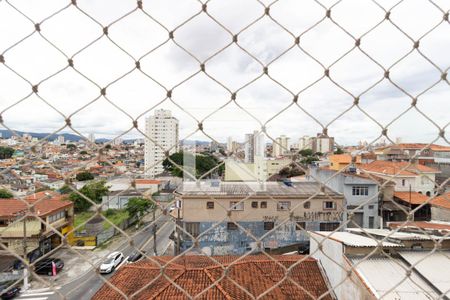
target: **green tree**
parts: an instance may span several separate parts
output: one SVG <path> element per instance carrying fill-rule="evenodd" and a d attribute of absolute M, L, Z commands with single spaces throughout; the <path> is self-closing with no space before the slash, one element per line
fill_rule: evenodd
<path fill-rule="evenodd" d="M 299 154 L 304 157 L 307 157 L 313 155 L 313 153 L 312 149 L 303 149 L 299 151 Z"/>
<path fill-rule="evenodd" d="M 80 155 L 86 155 L 89 153 L 87 151 L 83 150 L 81 152 L 80 150 Z"/>
<path fill-rule="evenodd" d="M 66 147 L 68 150 L 73 151 L 77 149 L 77 146 L 74 144 L 70 144 L 72 143 L 68 144 L 67 143 Z"/>
<path fill-rule="evenodd" d="M 3 199 L 13 198 L 14 197 L 12 193 L 5 189 L 0 189 L 0 198 Z"/>
<path fill-rule="evenodd" d="M 133 197 L 128 200 L 127 206 L 126 204 L 126 209 L 130 217 L 140 216 L 144 214 L 144 213 L 155 209 L 156 207 L 155 203 L 147 199 L 145 199 L 141 197 Z"/>
<path fill-rule="evenodd" d="M 60 188 L 62 189 L 59 189 L 59 193 L 64 194 L 70 194 L 72 191 L 66 183 L 65 185 Z"/>
<path fill-rule="evenodd" d="M 107 195 L 109 193 L 109 189 L 106 185 L 106 180 L 99 180 L 97 181 L 92 181 L 85 184 L 79 191 L 82 194 L 97 204 L 102 202 L 102 197 Z M 70 200 L 74 202 L 74 207 L 77 212 L 85 211 L 91 207 L 92 203 L 77 193 L 72 192 L 69 197 Z"/>
<path fill-rule="evenodd" d="M 344 154 L 344 151 L 340 148 L 339 147 L 335 150 L 337 151 L 334 151 L 334 154 Z"/>
<path fill-rule="evenodd" d="M 76 175 L 76 180 L 81 181 L 85 181 L 92 180 L 94 179 L 94 175 L 92 173 L 85 171 L 81 172 Z"/>
<path fill-rule="evenodd" d="M 208 153 L 204 153 L 195 155 L 191 153 L 185 153 L 181 151 L 173 154 L 170 156 L 170 160 L 166 158 L 163 162 L 163 166 L 165 170 L 171 172 L 172 176 L 183 177 L 183 169 L 198 178 L 207 173 L 211 170 L 219 165 L 220 161 L 214 156 Z M 220 176 L 224 173 L 224 166 L 223 164 L 214 171 L 206 176 L 206 178 L 213 174 L 217 174 Z M 192 161 L 195 157 L 195 170 L 192 170 L 192 166 L 184 166 L 184 160 L 186 157 L 188 161 Z M 176 166 L 179 165 L 180 167 Z"/>
<path fill-rule="evenodd" d="M 15 151 L 13 148 L 0 146 L 0 159 L 7 159 L 11 158 Z"/>

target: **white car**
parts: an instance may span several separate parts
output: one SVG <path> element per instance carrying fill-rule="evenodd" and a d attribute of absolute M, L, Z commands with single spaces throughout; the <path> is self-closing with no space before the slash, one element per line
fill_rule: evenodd
<path fill-rule="evenodd" d="M 124 257 L 122 253 L 117 251 L 110 254 L 108 256 L 104 262 L 100 265 L 99 269 L 100 273 L 104 274 L 105 273 L 110 273 L 123 261 Z"/>

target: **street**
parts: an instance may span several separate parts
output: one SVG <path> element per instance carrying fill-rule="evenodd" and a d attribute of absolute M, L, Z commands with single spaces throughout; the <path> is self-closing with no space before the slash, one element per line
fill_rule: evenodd
<path fill-rule="evenodd" d="M 99 275 L 91 268 L 90 270 L 74 280 L 57 288 L 57 291 L 64 295 L 68 299 L 78 300 L 85 299 L 90 299 L 105 282 L 101 279 L 107 279 L 114 275 L 114 273 L 103 275 Z M 124 260 L 118 267 L 116 271 L 125 263 L 129 255 L 137 248 L 146 251 L 147 255 L 152 256 L 154 250 L 152 225 L 136 234 L 133 239 L 135 246 L 132 248 L 126 239 L 117 249 L 110 249 L 110 252 L 117 251 L 121 251 L 124 255 Z M 156 242 L 157 248 L 157 254 L 160 255 L 165 252 L 170 242 L 169 237 L 174 230 L 175 226 L 173 222 L 167 221 L 171 219 L 167 217 L 159 217 Z M 60 295 L 49 289 L 40 289 L 38 290 L 31 290 L 21 294 L 18 299 L 31 300 L 51 300 L 62 299 Z"/>

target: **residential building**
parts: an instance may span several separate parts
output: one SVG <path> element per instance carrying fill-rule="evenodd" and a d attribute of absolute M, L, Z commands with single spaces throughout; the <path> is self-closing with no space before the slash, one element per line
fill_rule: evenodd
<path fill-rule="evenodd" d="M 410 161 L 414 157 L 420 164 L 433 163 L 450 163 L 450 146 L 444 146 L 435 144 L 415 143 L 397 143 L 399 144 L 394 144 L 378 149 L 377 154 L 377 159 L 381 160 L 400 161 Z"/>
<path fill-rule="evenodd" d="M 334 137 L 330 137 L 324 134 L 318 133 L 316 137 L 313 138 L 312 143 L 312 149 L 314 153 L 315 153 L 319 152 L 324 154 L 331 153 L 334 151 Z"/>
<path fill-rule="evenodd" d="M 379 211 L 380 193 L 379 182 L 366 175 L 348 171 L 346 172 L 339 172 L 325 168 L 311 167 L 309 179 L 313 181 L 317 180 L 323 183 L 333 190 L 343 194 L 345 198 L 345 203 L 346 213 L 344 216 L 346 221 L 350 212 L 353 214 L 352 219 L 346 226 L 349 227 L 378 228 L 380 223 Z"/>
<path fill-rule="evenodd" d="M 312 149 L 313 147 L 313 138 L 306 135 L 299 139 L 298 145 L 298 149 L 301 150 L 308 149 Z"/>
<path fill-rule="evenodd" d="M 352 167 L 356 168 L 360 166 L 361 164 L 361 156 L 359 155 L 353 156 L 350 154 L 334 154 L 328 156 L 328 159 L 330 163 L 330 169 L 338 171 L 346 168 L 351 165 Z"/>
<path fill-rule="evenodd" d="M 24 248 L 23 239 L 26 234 L 27 239 L 26 248 L 26 253 L 31 256 L 35 253 L 47 253 L 61 244 L 61 239 L 60 234 L 64 235 L 72 228 L 73 222 L 73 202 L 64 199 L 62 195 L 50 191 L 46 191 L 29 195 L 21 199 L 1 199 L 0 204 L 0 227 L 2 227 L 1 242 L 11 251 L 19 255 L 24 255 Z M 26 203 L 33 205 L 34 213 L 39 219 L 32 216 L 27 217 L 23 220 L 19 220 L 30 213 Z M 60 232 L 57 235 L 56 231 Z"/>
<path fill-rule="evenodd" d="M 224 181 L 252 181 L 259 180 L 263 181 L 267 180 L 272 176 L 276 174 L 284 167 L 290 164 L 293 161 L 289 159 L 265 159 L 260 157 L 256 157 L 254 163 L 245 163 L 231 159 L 225 160 L 225 174 Z"/>
<path fill-rule="evenodd" d="M 395 191 L 404 192 L 418 192 L 428 196 L 434 195 L 435 185 L 435 176 L 440 172 L 436 169 L 415 163 L 392 161 L 384 161 L 378 160 L 367 164 L 361 165 L 361 169 L 365 172 L 382 178 L 391 181 L 395 183 Z"/>
<path fill-rule="evenodd" d="M 289 144 L 289 137 L 288 137 L 284 135 L 280 135 L 282 136 L 276 138 L 276 142 L 273 143 L 273 157 L 277 158 L 290 153 Z"/>
<path fill-rule="evenodd" d="M 124 295 L 129 298 L 144 299 L 183 299 L 187 298 L 204 299 L 240 299 L 244 300 L 258 298 L 264 294 L 263 299 L 305 299 L 318 298 L 328 300 L 335 299 L 333 293 L 328 292 L 330 287 L 317 260 L 298 255 L 274 256 L 269 257 L 265 255 L 252 255 L 244 257 L 234 256 L 221 256 L 207 257 L 203 255 L 184 255 L 179 257 L 168 256 L 156 257 L 128 265 L 124 265 L 91 299 L 96 300 L 103 300 L 120 299 Z M 284 268 L 289 269 L 287 274 Z M 165 266 L 163 271 L 161 265 Z M 278 282 L 281 278 L 285 279 Z"/>
<path fill-rule="evenodd" d="M 89 133 L 88 138 L 89 142 L 91 143 L 95 143 L 96 140 L 95 135 L 94 133 Z"/>
<path fill-rule="evenodd" d="M 247 134 L 245 135 L 244 154 L 244 162 L 247 163 L 253 163 L 254 161 L 255 152 L 254 141 L 254 134 Z"/>
<path fill-rule="evenodd" d="M 347 229 L 351 232 L 311 232 L 310 247 L 310 254 L 321 263 L 338 299 L 414 299 L 436 299 L 442 294 L 446 299 L 450 294 L 450 261 L 447 257 L 450 253 L 450 237 L 439 235 L 431 231 L 425 233 L 407 232 L 397 232 L 381 229 Z M 443 240 L 440 250 L 434 252 L 435 246 L 435 240 Z"/>
<path fill-rule="evenodd" d="M 162 163 L 166 157 L 166 152 L 170 155 L 178 151 L 179 145 L 179 123 L 169 110 L 160 109 L 156 110 L 154 114 L 146 119 L 146 134 L 147 138 L 145 140 L 145 173 L 147 176 L 154 177 L 164 171 Z"/>
<path fill-rule="evenodd" d="M 227 151 L 228 153 L 232 153 L 234 152 L 233 145 L 233 140 L 231 136 L 227 138 Z"/>
<path fill-rule="evenodd" d="M 430 201 L 431 207 L 431 219 L 433 220 L 450 222 L 450 192 L 445 193 L 445 194 L 438 196 Z"/>
<path fill-rule="evenodd" d="M 343 195 L 313 182 L 286 183 L 278 182 L 229 182 L 203 181 L 198 183 L 190 182 L 185 182 L 175 191 L 182 203 L 182 225 L 187 233 L 183 237 L 183 248 L 190 248 L 193 244 L 192 237 L 198 237 L 201 233 L 206 232 L 199 238 L 198 245 L 203 251 L 212 255 L 234 254 L 241 254 L 252 249 L 256 249 L 258 244 L 246 231 L 250 232 L 254 237 L 259 238 L 263 236 L 262 243 L 263 247 L 269 250 L 297 244 L 308 240 L 308 236 L 305 230 L 333 230 L 339 227 L 343 221 L 344 201 Z"/>

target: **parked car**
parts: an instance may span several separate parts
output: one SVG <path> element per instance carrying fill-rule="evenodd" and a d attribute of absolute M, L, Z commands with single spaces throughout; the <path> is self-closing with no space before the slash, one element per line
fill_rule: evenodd
<path fill-rule="evenodd" d="M 16 287 L 13 287 L 8 290 L 7 289 L 9 287 L 5 285 L 1 285 L 3 286 L 0 286 L 0 296 L 2 300 L 5 300 L 12 299 L 17 296 L 20 292 L 20 288 Z M 5 290 L 7 290 L 8 291 L 4 291 Z"/>
<path fill-rule="evenodd" d="M 50 276 L 54 275 L 54 268 L 55 270 L 57 275 L 63 268 L 64 267 L 64 263 L 61 259 L 55 258 L 44 258 L 36 263 L 35 266 L 35 273 L 41 275 L 46 275 Z"/>
<path fill-rule="evenodd" d="M 99 269 L 100 273 L 104 274 L 106 273 L 110 273 L 116 269 L 119 264 L 123 261 L 124 257 L 122 253 L 117 251 L 117 252 L 110 253 L 104 262 L 100 265 Z"/>
<path fill-rule="evenodd" d="M 147 251 L 140 250 L 142 251 L 136 251 L 132 252 L 128 258 L 127 262 L 130 263 L 135 262 L 141 259 L 146 252 Z"/>

